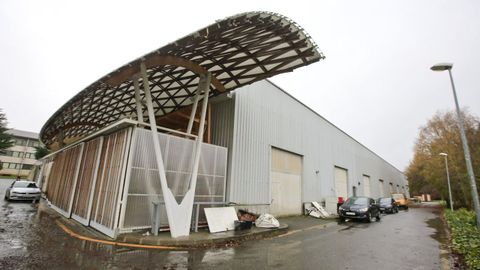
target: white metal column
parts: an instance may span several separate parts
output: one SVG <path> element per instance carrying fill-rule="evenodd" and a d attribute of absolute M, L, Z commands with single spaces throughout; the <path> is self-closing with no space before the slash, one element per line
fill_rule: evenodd
<path fill-rule="evenodd" d="M 197 108 L 200 95 L 201 80 L 199 83 L 199 88 L 198 86 L 197 90 L 192 108 L 188 125 L 187 129 L 187 133 L 190 134 L 191 134 L 193 125 L 195 118 Z"/>
<path fill-rule="evenodd" d="M 42 165 L 40 167 L 39 176 L 38 174 L 36 182 L 38 187 L 41 188 L 42 188 L 43 180 L 43 175 L 42 177 L 46 164 L 47 164 L 46 160 L 42 160 Z"/>
<path fill-rule="evenodd" d="M 119 233 L 121 224 L 120 226 L 119 220 L 120 222 L 121 209 L 126 206 L 121 204 L 123 204 L 123 193 L 128 193 L 128 186 L 125 185 L 127 181 L 126 178 L 127 165 L 131 144 L 133 129 L 129 128 L 126 136 L 125 143 L 123 149 L 123 155 L 121 169 L 119 184 L 116 190 L 117 194 L 117 199 L 116 203 L 117 205 L 114 216 L 112 221 L 114 233 L 114 238 L 116 238 Z"/>
<path fill-rule="evenodd" d="M 136 76 L 133 77 L 133 82 L 135 93 L 136 110 L 137 116 L 137 121 L 142 124 L 143 124 L 143 106 L 141 101 L 139 84 L 138 83 L 138 77 Z"/>
<path fill-rule="evenodd" d="M 197 145 L 195 153 L 195 161 L 190 184 L 190 188 L 186 193 L 181 203 L 177 204 L 176 200 L 172 192 L 168 187 L 163 160 L 159 141 L 157 133 L 157 127 L 148 78 L 145 64 L 141 63 L 140 67 L 148 114 L 150 126 L 152 131 L 152 137 L 160 181 L 171 234 L 172 237 L 188 236 L 189 234 L 194 198 L 197 179 L 198 167 L 202 142 L 206 111 L 206 107 L 208 104 L 208 98 L 211 74 L 202 75 L 201 73 L 198 91 L 204 90 L 204 98 L 202 106 L 202 114 L 200 122 L 199 131 L 197 138 Z"/>
<path fill-rule="evenodd" d="M 134 149 L 137 147 L 137 128 L 132 129 L 132 135 L 130 148 L 128 151 L 128 156 L 126 173 L 125 177 L 124 190 L 121 198 L 121 202 L 122 206 L 120 210 L 120 215 L 118 227 L 120 232 L 124 228 L 125 216 L 128 200 L 129 189 L 130 187 L 131 173 L 132 165 L 128 165 L 132 163 Z"/>

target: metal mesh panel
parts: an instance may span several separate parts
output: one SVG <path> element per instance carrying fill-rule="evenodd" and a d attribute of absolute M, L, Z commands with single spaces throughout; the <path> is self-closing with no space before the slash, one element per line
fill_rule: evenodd
<path fill-rule="evenodd" d="M 184 172 L 188 173 L 192 171 L 193 167 L 193 159 L 194 149 L 195 143 L 193 140 L 189 140 L 182 138 L 173 136 L 169 136 L 168 141 L 168 156 L 164 156 L 164 162 L 166 171 L 177 172 Z M 160 134 L 159 138 L 163 138 L 166 142 L 166 137 Z M 193 158 L 187 158 L 185 158 L 189 156 Z M 202 152 L 203 150 L 206 148 L 202 148 Z"/>
<path fill-rule="evenodd" d="M 211 197 L 216 197 L 218 196 L 223 198 L 224 187 L 223 182 L 224 178 L 220 177 L 217 177 L 201 175 L 198 178 L 197 182 L 196 195 L 198 197 L 202 197 L 206 198 Z"/>
<path fill-rule="evenodd" d="M 214 175 L 215 173 L 216 157 L 215 159 L 216 151 L 216 146 L 212 145 L 204 144 L 202 148 L 202 153 L 201 151 L 202 158 L 200 159 L 198 175 Z"/>
<path fill-rule="evenodd" d="M 172 190 L 175 197 L 180 204 L 180 202 L 184 195 L 188 190 L 189 186 L 189 182 L 191 174 L 185 172 L 167 171 L 166 174 L 168 187 Z"/>
<path fill-rule="evenodd" d="M 138 168 L 131 168 L 131 178 L 129 188 L 129 194 L 161 194 L 161 190 L 159 177 L 157 171 L 146 170 Z"/>
<path fill-rule="evenodd" d="M 163 199 L 153 146 L 151 131 L 137 127 L 130 155 L 132 161 L 129 165 L 129 186 L 123 228 L 128 229 L 142 228 L 151 226 L 151 219 L 153 211 L 153 201 L 163 202 Z M 162 151 L 162 157 L 166 171 L 167 183 L 178 202 L 181 202 L 189 187 L 194 157 L 195 141 L 184 138 L 161 133 L 158 133 Z M 203 143 L 202 148 L 195 197 L 195 202 L 224 202 L 227 156 L 227 148 Z M 164 205 L 160 207 L 161 215 L 161 226 L 169 226 Z M 202 204 L 200 214 L 200 222 L 205 221 Z"/>

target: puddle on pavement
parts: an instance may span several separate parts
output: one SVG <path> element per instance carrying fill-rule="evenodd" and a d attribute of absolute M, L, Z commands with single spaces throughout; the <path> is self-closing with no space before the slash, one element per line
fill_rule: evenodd
<path fill-rule="evenodd" d="M 440 217 L 435 217 L 437 218 L 433 218 L 426 221 L 427 226 L 435 230 L 435 232 L 429 236 L 434 239 L 439 243 L 440 253 L 440 259 L 444 265 L 446 264 L 448 265 L 450 261 L 450 257 L 449 240 L 447 235 L 445 226 L 446 226 L 443 221 Z"/>
<path fill-rule="evenodd" d="M 338 229 L 339 232 L 344 231 L 350 230 L 351 229 L 355 227 L 352 223 L 351 225 L 346 225 L 346 227 L 339 230 Z"/>
<path fill-rule="evenodd" d="M 361 220 L 349 220 L 344 222 L 340 222 L 337 224 L 345 228 L 343 228 L 338 230 L 338 232 L 347 231 L 352 229 L 355 228 L 363 229 L 368 228 L 369 224 L 370 223 L 365 223 L 365 221 Z"/>
<path fill-rule="evenodd" d="M 435 232 L 429 236 L 433 237 L 432 238 L 436 240 L 440 243 L 445 243 L 446 239 L 447 241 L 446 233 L 445 233 L 443 221 L 439 217 L 435 217 L 437 218 L 430 219 L 426 221 L 428 227 L 435 229 Z"/>

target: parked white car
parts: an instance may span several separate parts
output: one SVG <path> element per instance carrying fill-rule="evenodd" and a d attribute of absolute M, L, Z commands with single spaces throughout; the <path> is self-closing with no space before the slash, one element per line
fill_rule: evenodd
<path fill-rule="evenodd" d="M 14 182 L 6 189 L 5 194 L 5 200 L 33 200 L 31 201 L 39 200 L 41 196 L 41 190 L 36 186 L 37 185 L 33 182 L 21 180 L 20 181 L 16 181 Z"/>

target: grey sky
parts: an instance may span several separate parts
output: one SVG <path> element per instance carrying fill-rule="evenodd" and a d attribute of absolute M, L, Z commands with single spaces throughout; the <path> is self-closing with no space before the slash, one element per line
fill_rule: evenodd
<path fill-rule="evenodd" d="M 70 98 L 103 75 L 132 60 L 222 18 L 243 12 L 259 10 L 277 12 L 294 20 L 310 34 L 327 58 L 321 61 L 293 72 L 274 77 L 272 81 L 401 170 L 405 168 L 412 157 L 414 141 L 420 128 L 436 111 L 452 110 L 454 106 L 448 74 L 429 71 L 429 66 L 439 62 L 454 62 L 453 73 L 461 106 L 468 107 L 473 114 L 480 116 L 480 15 L 480 1 L 442 1 L 436 0 L 376 1 L 192 1 L 187 5 L 187 1 L 39 1 L 1 0 L 0 8 L 0 106 L 7 115 L 10 127 L 37 132 L 51 115 Z"/>

